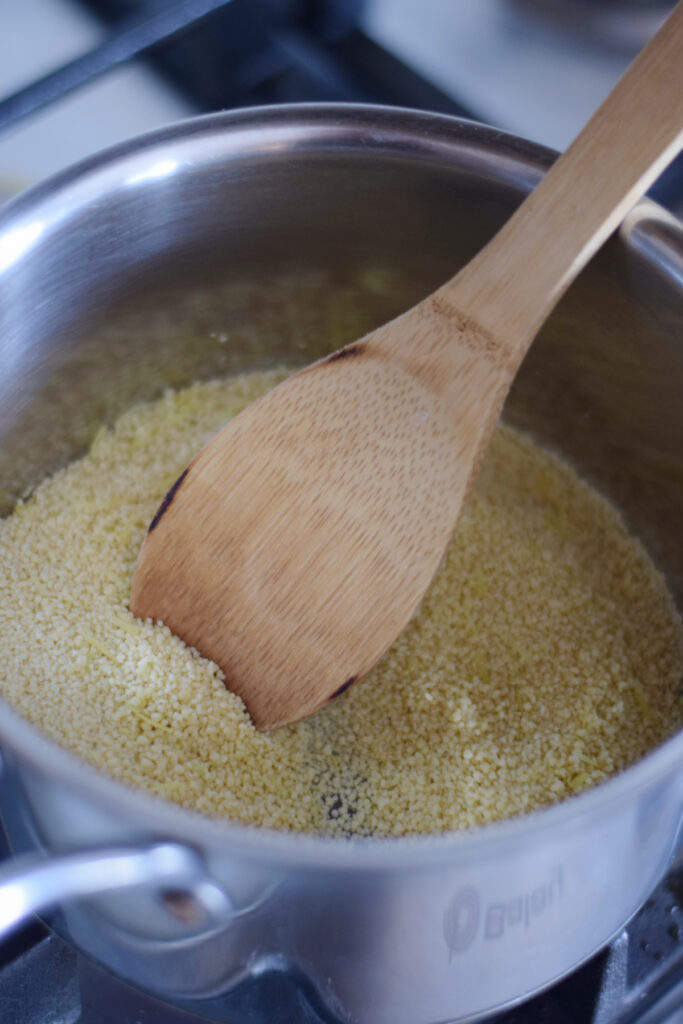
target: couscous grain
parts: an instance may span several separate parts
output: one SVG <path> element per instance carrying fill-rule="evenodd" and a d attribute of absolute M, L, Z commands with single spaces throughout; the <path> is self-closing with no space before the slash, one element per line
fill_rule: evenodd
<path fill-rule="evenodd" d="M 205 813 L 281 829 L 341 834 L 399 835 L 463 828 L 522 813 L 589 787 L 644 755 L 682 724 L 679 684 L 683 673 L 683 630 L 663 581 L 613 509 L 561 462 L 509 428 L 499 427 L 448 554 L 419 613 L 375 670 L 331 707 L 304 722 L 263 735 L 254 730 L 239 698 L 227 691 L 218 669 L 160 626 L 136 621 L 127 609 L 132 570 L 145 530 L 163 494 L 198 447 L 225 421 L 278 379 L 274 373 L 202 383 L 126 413 L 112 430 L 101 430 L 88 455 L 45 482 L 0 525 L 0 693 L 53 739 L 117 779 Z"/>

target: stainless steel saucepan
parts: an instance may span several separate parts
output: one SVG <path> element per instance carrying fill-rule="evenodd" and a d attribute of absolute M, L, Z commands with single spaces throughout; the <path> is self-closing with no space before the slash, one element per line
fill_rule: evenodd
<path fill-rule="evenodd" d="M 6 509 L 43 476 L 84 450 L 98 426 L 134 402 L 193 379 L 280 363 L 300 364 L 345 343 L 427 293 L 469 259 L 539 179 L 553 154 L 529 143 L 472 123 L 414 112 L 355 106 L 300 106 L 244 111 L 191 121 L 119 147 L 24 194 L 0 213 L 0 489 Z M 107 779 L 50 741 L 0 702 L 2 816 L 18 859 L 4 869 L 0 886 L 0 925 L 8 929 L 28 913 L 58 907 L 50 921 L 79 947 L 131 982 L 171 999 L 202 1000 L 226 991 L 240 979 L 271 969 L 295 970 L 341 1020 L 360 1024 L 418 1024 L 470 1020 L 524 998 L 576 967 L 621 928 L 662 876 L 676 846 L 683 809 L 683 736 L 678 735 L 633 768 L 594 790 L 524 818 L 460 834 L 399 840 L 336 840 L 280 834 L 205 818 Z M 683 227 L 653 204 L 644 203 L 585 271 L 545 327 L 523 367 L 504 414 L 558 451 L 616 502 L 668 578 L 679 603 L 683 595 Z"/>

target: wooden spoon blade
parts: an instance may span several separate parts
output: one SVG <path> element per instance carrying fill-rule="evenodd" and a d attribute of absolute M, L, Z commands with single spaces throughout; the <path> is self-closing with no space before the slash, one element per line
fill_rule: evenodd
<path fill-rule="evenodd" d="M 143 545 L 134 577 L 131 605 L 136 616 L 158 620 L 225 670 L 227 686 L 243 698 L 255 724 L 263 730 L 307 716 L 340 694 L 380 658 L 412 616 L 439 565 L 467 484 L 462 467 L 471 461 L 472 433 L 463 432 L 443 405 L 447 402 L 416 377 L 363 341 L 289 378 L 230 422 L 193 461 L 162 504 Z"/>

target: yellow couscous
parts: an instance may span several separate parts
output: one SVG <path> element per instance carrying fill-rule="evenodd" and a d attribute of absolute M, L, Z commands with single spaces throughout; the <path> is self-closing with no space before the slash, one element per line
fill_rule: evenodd
<path fill-rule="evenodd" d="M 519 814 L 583 790 L 641 757 L 681 725 L 680 682 L 683 671 L 683 630 L 663 580 L 610 506 L 559 460 L 509 428 L 499 427 L 442 567 L 418 614 L 374 671 L 326 710 L 306 721 L 263 735 L 254 729 L 240 699 L 228 691 L 218 669 L 160 626 L 135 620 L 127 607 L 134 562 L 146 529 L 162 496 L 197 449 L 229 418 L 279 379 L 278 374 L 255 374 L 197 385 L 126 413 L 112 430 L 101 430 L 88 455 L 46 481 L 0 525 L 0 693 L 58 743 L 120 780 L 204 813 L 282 829 L 339 834 L 401 835 L 463 828 Z"/>

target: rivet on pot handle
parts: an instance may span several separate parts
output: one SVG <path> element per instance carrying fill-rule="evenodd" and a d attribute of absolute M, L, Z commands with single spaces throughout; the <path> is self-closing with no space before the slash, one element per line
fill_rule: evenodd
<path fill-rule="evenodd" d="M 30 916 L 70 899 L 86 897 L 138 886 L 180 889 L 192 897 L 200 911 L 204 912 L 209 926 L 224 923 L 234 915 L 234 906 L 223 890 L 207 878 L 202 858 L 193 850 L 179 844 L 164 843 L 145 848 L 116 847 L 77 852 L 47 858 L 41 855 L 29 855 L 8 861 L 0 871 L 0 940 Z"/>

